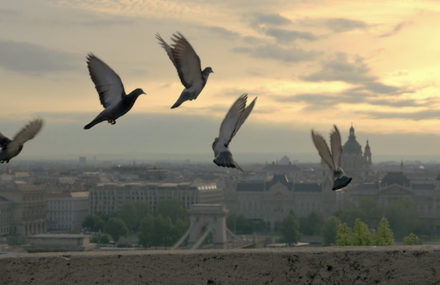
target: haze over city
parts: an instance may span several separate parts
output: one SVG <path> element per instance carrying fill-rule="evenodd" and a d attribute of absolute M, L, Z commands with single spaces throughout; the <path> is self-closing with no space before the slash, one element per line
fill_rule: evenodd
<path fill-rule="evenodd" d="M 434 39 L 440 4 L 434 1 L 203 1 L 85 1 L 25 0 L 21 1 L 2 1 L 0 12 L 0 75 L 2 79 L 2 106 L 7 106 L 0 114 L 0 132 L 12 137 L 22 125 L 33 117 L 43 117 L 47 123 L 38 138 L 27 145 L 18 159 L 58 159 L 75 158 L 80 155 L 124 158 L 181 159 L 212 160 L 211 142 L 217 136 L 220 122 L 235 98 L 243 92 L 259 97 L 256 108 L 231 145 L 237 161 L 258 162 L 274 159 L 283 153 L 302 162 L 318 162 L 319 158 L 314 149 L 310 136 L 311 127 L 326 135 L 333 123 L 339 127 L 343 141 L 348 137 L 348 129 L 353 121 L 358 142 L 363 146 L 369 139 L 375 161 L 408 159 L 417 160 L 437 160 L 440 140 L 438 133 L 439 96 L 437 63 L 440 56 L 440 43 Z M 102 123 L 89 132 L 81 128 L 102 109 L 87 71 L 85 57 L 88 52 L 93 52 L 109 64 L 121 77 L 127 90 L 141 87 L 148 95 L 140 98 L 129 114 L 120 119 L 115 127 Z M 169 109 L 183 89 L 174 68 L 153 36 L 158 31 L 166 41 L 177 28 L 191 41 L 204 66 L 211 66 L 215 72 L 199 98 L 174 110 Z"/>

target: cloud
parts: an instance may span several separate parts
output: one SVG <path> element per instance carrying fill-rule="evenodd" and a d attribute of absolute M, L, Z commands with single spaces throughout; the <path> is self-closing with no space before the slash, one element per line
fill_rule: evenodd
<path fill-rule="evenodd" d="M 32 76 L 41 76 L 46 74 L 53 73 L 72 71 L 80 69 L 84 61 L 83 57 L 77 54 L 49 48 L 36 44 L 25 42 L 18 42 L 14 41 L 0 40 L 0 67 L 6 70 Z"/>
<path fill-rule="evenodd" d="M 386 74 L 389 76 L 399 77 L 402 76 L 408 76 L 410 73 L 406 70 L 396 70 L 396 71 L 389 73 Z"/>
<path fill-rule="evenodd" d="M 296 41 L 298 39 L 300 39 L 308 41 L 315 41 L 320 38 L 319 37 L 309 32 L 303 32 L 292 30 L 288 30 L 277 28 L 269 28 L 264 31 L 264 33 L 268 36 L 270 36 L 274 38 L 280 43 L 285 44 Z"/>
<path fill-rule="evenodd" d="M 357 20 L 353 20 L 344 18 L 336 18 L 334 19 L 330 19 L 325 22 L 325 25 L 334 32 L 337 33 L 341 33 L 346 32 L 357 29 L 366 29 L 368 25 L 365 22 Z"/>
<path fill-rule="evenodd" d="M 236 32 L 231 31 L 225 28 L 217 26 L 211 26 L 207 27 L 202 27 L 209 32 L 217 34 L 229 40 L 234 40 L 240 37 L 240 34 Z"/>
<path fill-rule="evenodd" d="M 249 48 L 251 47 L 241 47 L 233 48 L 232 51 L 236 53 L 247 54 L 251 57 L 258 58 L 271 59 L 284 62 L 294 62 L 309 61 L 313 60 L 322 53 L 317 51 L 307 51 L 303 49 L 299 48 L 283 48 L 276 45 L 267 44 L 260 46 Z"/>
<path fill-rule="evenodd" d="M 401 23 L 397 25 L 396 25 L 393 30 L 387 33 L 385 33 L 381 35 L 377 36 L 381 38 L 385 37 L 389 37 L 392 36 L 396 34 L 403 28 L 404 24 L 405 23 Z"/>
<path fill-rule="evenodd" d="M 437 110 L 429 109 L 431 110 L 425 110 L 413 112 L 363 112 L 361 113 L 365 115 L 369 118 L 376 119 L 401 119 L 417 121 L 423 120 L 434 119 L 440 118 L 440 112 Z"/>
<path fill-rule="evenodd" d="M 260 26 L 261 25 L 270 25 L 277 26 L 286 25 L 292 23 L 290 19 L 287 18 L 282 16 L 278 13 L 254 13 L 252 17 L 251 22 L 251 26 L 256 27 Z"/>
<path fill-rule="evenodd" d="M 342 81 L 350 83 L 356 83 L 372 81 L 377 78 L 368 75 L 370 69 L 360 56 L 356 55 L 350 59 L 349 55 L 345 53 L 337 53 L 333 58 L 323 61 L 321 70 L 306 76 L 302 76 L 301 79 L 307 81 L 315 82 L 330 81 Z"/>

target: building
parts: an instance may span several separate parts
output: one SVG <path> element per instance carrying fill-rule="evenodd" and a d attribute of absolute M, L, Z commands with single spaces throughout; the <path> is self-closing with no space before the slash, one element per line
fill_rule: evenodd
<path fill-rule="evenodd" d="M 157 181 L 166 179 L 168 176 L 168 171 L 165 169 L 161 167 L 154 167 L 142 165 L 138 165 L 134 164 L 131 166 L 124 166 L 124 165 L 113 167 L 112 170 L 121 174 L 130 175 L 135 175 L 139 178 L 143 180 L 146 180 Z"/>
<path fill-rule="evenodd" d="M 85 157 L 79 157 L 79 164 L 82 165 L 86 165 L 87 161 L 87 158 Z"/>
<path fill-rule="evenodd" d="M 328 177 L 321 183 L 296 183 L 289 181 L 285 174 L 276 174 L 270 181 L 256 182 L 238 182 L 232 179 L 225 181 L 225 203 L 231 214 L 243 215 L 248 219 L 265 222 L 272 232 L 275 231 L 276 223 L 285 218 L 292 209 L 297 217 L 305 216 L 313 211 L 318 211 L 323 213 L 327 216 L 331 215 L 336 209 L 336 193 L 332 190 L 332 182 Z"/>
<path fill-rule="evenodd" d="M 381 205 L 386 206 L 395 201 L 405 199 L 414 201 L 415 206 L 418 210 L 420 218 L 433 221 L 437 226 L 437 231 L 440 231 L 440 176 L 434 181 L 426 181 L 423 183 L 414 183 L 410 180 L 408 178 L 403 171 L 398 171 L 396 172 L 388 172 L 380 182 L 372 183 L 363 183 L 345 193 L 348 197 L 348 202 L 358 205 L 360 198 L 364 197 L 372 199 L 380 203 Z"/>
<path fill-rule="evenodd" d="M 223 189 L 217 188 L 215 183 L 194 183 L 186 182 L 184 183 L 101 183 L 90 189 L 90 195 L 89 214 L 95 214 L 100 212 L 109 213 L 118 211 L 120 207 L 123 203 L 140 201 L 141 202 L 149 202 L 151 210 L 156 211 L 159 200 L 166 199 L 179 199 L 183 201 L 183 207 L 188 208 L 193 204 L 219 204 L 223 203 Z"/>
<path fill-rule="evenodd" d="M 12 202 L 3 197 L 0 196 L 0 236 L 6 236 L 10 234 L 12 227 Z"/>
<path fill-rule="evenodd" d="M 51 234 L 40 234 L 36 235 L 33 235 L 29 237 L 30 244 L 22 246 L 26 251 L 30 253 L 43 252 L 62 252 L 85 251 L 91 251 L 96 247 L 96 243 L 90 243 L 89 236 L 84 235 L 80 234 L 65 234 L 61 235 Z"/>
<path fill-rule="evenodd" d="M 362 151 L 362 147 L 356 139 L 354 126 L 350 126 L 348 139 L 343 146 L 342 159 L 341 158 L 342 168 L 347 175 L 353 178 L 351 184 L 352 186 L 358 184 L 366 182 L 377 181 L 377 174 L 373 171 L 372 166 L 372 154 L 368 139 L 366 142 L 365 151 Z M 331 175 L 329 167 L 325 163 L 321 158 L 321 166 L 323 170 L 323 175 L 326 176 Z"/>
<path fill-rule="evenodd" d="M 46 200 L 44 188 L 26 183 L 21 181 L 16 181 L 11 183 L 0 185 L 0 195 L 8 200 L 12 202 L 12 215 L 11 234 L 17 234 L 26 235 L 37 234 L 46 232 L 46 222 L 47 200 Z"/>
<path fill-rule="evenodd" d="M 48 203 L 47 219 L 48 225 L 48 229 L 53 230 L 60 230 L 65 231 L 80 230 L 82 227 L 82 223 L 84 219 L 88 214 L 89 210 L 89 192 L 64 192 L 60 193 L 45 193 Z"/>

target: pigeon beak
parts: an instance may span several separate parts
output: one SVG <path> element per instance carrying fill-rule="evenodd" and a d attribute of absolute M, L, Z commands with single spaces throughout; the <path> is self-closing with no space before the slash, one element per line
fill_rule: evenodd
<path fill-rule="evenodd" d="M 141 93 L 146 95 L 146 93 L 144 92 Z"/>
<path fill-rule="evenodd" d="M 211 73 L 213 73 L 215 72 L 211 70 Z"/>

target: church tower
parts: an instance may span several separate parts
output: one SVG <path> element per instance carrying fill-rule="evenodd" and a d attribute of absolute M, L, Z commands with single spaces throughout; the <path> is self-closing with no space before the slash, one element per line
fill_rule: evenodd
<path fill-rule="evenodd" d="M 364 154 L 365 160 L 368 164 L 372 164 L 371 155 L 372 155 L 371 150 L 370 148 L 368 139 L 367 138 Z"/>

